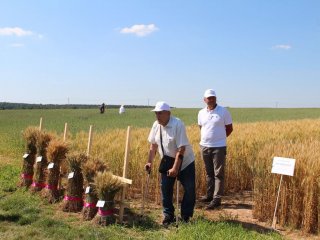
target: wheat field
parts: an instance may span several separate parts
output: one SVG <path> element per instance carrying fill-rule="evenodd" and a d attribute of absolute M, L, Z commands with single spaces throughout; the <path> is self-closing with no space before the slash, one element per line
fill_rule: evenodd
<path fill-rule="evenodd" d="M 290 121 L 247 123 L 234 124 L 234 131 L 228 139 L 226 177 L 226 194 L 230 191 L 252 190 L 254 194 L 254 217 L 264 221 L 272 221 L 280 175 L 271 174 L 272 160 L 274 156 L 296 158 L 295 172 L 293 177 L 284 176 L 277 215 L 280 225 L 301 229 L 307 232 L 317 232 L 319 225 L 318 221 L 319 207 L 320 147 L 320 120 L 292 120 Z M 114 174 L 122 175 L 126 136 L 126 129 L 117 129 L 94 134 L 91 156 L 105 161 Z M 140 198 L 146 176 L 143 167 L 147 160 L 149 145 L 146 139 L 150 128 L 132 128 L 131 133 L 128 178 L 132 179 L 133 183 L 128 192 L 130 198 Z M 201 159 L 199 145 L 199 128 L 194 125 L 187 127 L 187 134 L 196 156 L 196 184 L 198 196 L 205 193 L 205 175 L 204 166 Z M 159 162 L 159 157 L 157 156 L 153 165 L 153 169 L 149 188 L 150 192 L 149 196 L 154 202 L 160 203 L 159 182 L 159 175 L 157 169 Z M 80 150 L 86 150 L 88 134 L 81 132 L 74 137 L 74 147 Z"/>

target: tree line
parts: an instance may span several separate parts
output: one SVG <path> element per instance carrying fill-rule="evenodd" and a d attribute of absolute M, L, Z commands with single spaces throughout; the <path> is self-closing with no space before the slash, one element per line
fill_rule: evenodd
<path fill-rule="evenodd" d="M 22 103 L 18 103 L 0 102 L 0 108 L 1 110 L 20 109 L 99 109 L 101 105 L 89 104 L 34 104 Z M 126 108 L 147 108 L 151 106 L 139 105 L 125 105 Z M 118 108 L 122 105 L 106 105 L 107 110 L 108 109 L 113 108 Z"/>

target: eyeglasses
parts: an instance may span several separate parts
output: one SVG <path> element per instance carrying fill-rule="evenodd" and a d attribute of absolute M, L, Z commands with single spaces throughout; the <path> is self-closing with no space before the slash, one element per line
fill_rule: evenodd
<path fill-rule="evenodd" d="M 160 115 L 164 112 L 162 111 L 158 112 L 155 112 L 156 115 Z"/>

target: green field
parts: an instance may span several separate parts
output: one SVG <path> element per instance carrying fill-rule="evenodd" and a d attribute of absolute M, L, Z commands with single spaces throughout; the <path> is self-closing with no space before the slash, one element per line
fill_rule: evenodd
<path fill-rule="evenodd" d="M 125 114 L 119 115 L 117 109 L 108 109 L 105 114 L 100 114 L 97 110 L 72 109 L 68 110 L 0 110 L 0 117 L 0 239 L 95 239 L 197 239 L 280 239 L 280 235 L 274 234 L 260 233 L 242 228 L 239 223 L 223 220 L 215 222 L 209 221 L 198 214 L 192 223 L 187 225 L 182 224 L 177 232 L 175 228 L 167 230 L 162 229 L 157 223 L 156 214 L 151 214 L 147 220 L 140 223 L 131 223 L 124 226 L 116 225 L 105 228 L 95 226 L 90 222 L 84 222 L 80 219 L 79 214 L 62 214 L 58 205 L 49 205 L 42 201 L 38 196 L 34 196 L 16 187 L 20 173 L 21 157 L 24 152 L 24 143 L 20 133 L 27 127 L 31 125 L 35 126 L 39 125 L 39 119 L 43 116 L 43 128 L 62 134 L 65 121 L 69 126 L 69 130 L 73 135 L 81 131 L 88 131 L 90 125 L 94 125 L 94 131 L 106 131 L 117 128 L 125 128 L 130 125 L 134 128 L 150 128 L 155 118 L 150 109 L 128 109 Z M 320 118 L 320 109 L 230 109 L 234 122 L 240 123 L 245 122 L 270 121 L 311 118 Z M 173 109 L 173 114 L 181 119 L 188 125 L 197 124 L 197 109 Z"/>

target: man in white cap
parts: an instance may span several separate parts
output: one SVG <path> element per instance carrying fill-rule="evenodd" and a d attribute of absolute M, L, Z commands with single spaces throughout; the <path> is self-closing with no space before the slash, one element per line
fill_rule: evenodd
<path fill-rule="evenodd" d="M 124 105 L 121 105 L 119 109 L 119 114 L 123 114 L 125 111 Z"/>
<path fill-rule="evenodd" d="M 211 89 L 207 89 L 204 94 L 204 101 L 207 106 L 199 111 L 198 116 L 198 124 L 201 130 L 201 138 L 200 145 L 202 157 L 205 164 L 207 187 L 207 194 L 200 199 L 201 202 L 206 202 L 210 204 L 205 208 L 208 210 L 215 209 L 221 205 L 221 200 L 224 190 L 224 178 L 226 154 L 226 138 L 230 135 L 233 130 L 231 115 L 227 109 L 217 104 L 215 91 Z"/>
<path fill-rule="evenodd" d="M 179 119 L 171 116 L 170 107 L 166 102 L 157 102 L 156 107 L 152 110 L 155 114 L 157 119 L 154 123 L 150 132 L 148 139 L 150 146 L 148 161 L 144 168 L 149 172 L 151 169 L 152 163 L 155 157 L 157 149 L 161 157 L 161 162 L 159 168 L 159 172 L 161 172 L 161 183 L 162 199 L 164 219 L 163 219 L 162 223 L 165 227 L 174 222 L 173 189 L 176 178 L 177 176 L 184 189 L 184 194 L 181 206 L 181 216 L 183 221 L 188 222 L 193 215 L 195 202 L 195 173 L 194 154 L 188 140 L 183 122 Z"/>

